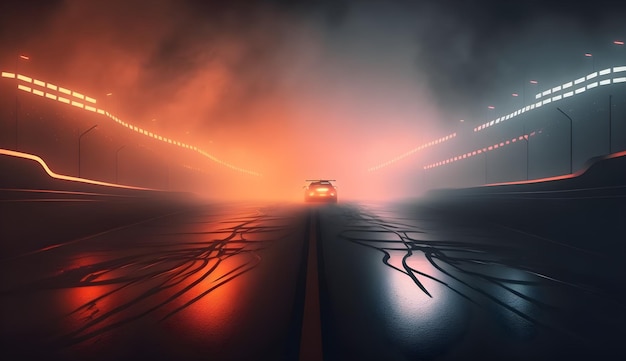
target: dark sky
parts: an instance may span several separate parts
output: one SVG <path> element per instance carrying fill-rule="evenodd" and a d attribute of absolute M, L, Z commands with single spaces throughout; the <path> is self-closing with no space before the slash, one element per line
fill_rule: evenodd
<path fill-rule="evenodd" d="M 117 111 L 122 118 L 177 135 L 191 133 L 197 141 L 213 144 L 234 160 L 265 152 L 269 155 L 285 154 L 285 148 L 318 146 L 318 138 L 301 137 L 314 127 L 331 133 L 324 136 L 329 145 L 348 142 L 371 145 L 362 153 L 379 154 L 390 145 L 381 138 L 404 134 L 393 139 L 394 153 L 442 133 L 431 131 L 441 124 L 453 124 L 461 118 L 478 122 L 490 103 L 503 108 L 530 78 L 552 87 L 567 77 L 592 69 L 583 53 L 592 51 L 597 67 L 626 60 L 626 49 L 611 44 L 613 40 L 626 38 L 626 1 L 598 0 L 592 2 L 560 1 L 444 0 L 440 1 L 272 0 L 257 1 L 145 0 L 92 1 L 86 0 L 2 1 L 0 7 L 0 66 L 13 69 L 17 53 L 30 55 L 31 61 L 20 65 L 22 72 L 61 82 L 99 98 L 110 91 L 117 95 Z"/>
<path fill-rule="evenodd" d="M 50 49 L 37 49 L 47 37 L 58 36 L 54 43 L 63 47 L 53 54 L 55 62 L 65 62 L 84 45 L 79 38 L 94 36 L 94 40 L 108 40 L 117 52 L 128 52 L 147 43 L 152 45 L 146 54 L 142 67 L 154 71 L 166 70 L 171 77 L 177 77 L 180 69 L 194 66 L 203 45 L 209 45 L 217 37 L 235 35 L 245 41 L 245 57 L 270 63 L 262 66 L 280 66 L 281 57 L 271 54 L 276 50 L 287 50 L 293 46 L 288 34 L 299 24 L 312 27 L 325 35 L 318 41 L 331 46 L 335 53 L 345 52 L 344 56 L 367 56 L 375 59 L 382 52 L 394 52 L 387 57 L 409 57 L 419 73 L 421 81 L 432 90 L 436 98 L 449 98 L 470 106 L 477 97 L 490 95 L 490 90 L 522 73 L 552 72 L 550 60 L 579 57 L 586 51 L 608 52 L 611 40 L 626 37 L 626 1 L 600 0 L 591 2 L 546 0 L 542 1 L 455 0 L 431 1 L 387 0 L 382 1 L 318 0 L 204 1 L 200 0 L 154 1 L 9 0 L 2 2 L 0 17 L 0 39 L 3 52 L 24 51 L 34 53 L 43 50 L 50 57 Z M 239 59 L 233 66 L 238 71 L 254 65 Z M 378 64 L 382 70 L 389 65 L 382 61 Z M 51 26 L 58 30 L 50 32 Z"/>

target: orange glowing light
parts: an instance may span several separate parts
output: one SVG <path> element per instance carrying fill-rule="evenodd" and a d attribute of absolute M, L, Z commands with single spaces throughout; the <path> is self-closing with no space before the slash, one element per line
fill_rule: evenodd
<path fill-rule="evenodd" d="M 246 174 L 257 176 L 262 176 L 262 174 L 251 170 L 244 169 L 228 163 L 209 154 L 196 147 L 184 144 L 181 142 L 152 133 L 131 124 L 121 121 L 120 119 L 105 111 L 64 97 L 53 94 L 47 93 L 38 90 L 34 91 L 32 88 L 19 84 L 18 89 L 41 96 L 67 104 L 89 111 L 104 115 L 128 128 L 146 136 L 158 139 L 167 143 L 195 151 L 215 162 L 236 171 Z M 84 100 L 90 103 L 94 104 L 98 101 L 96 99 L 74 91 L 38 80 L 34 80 L 34 83 L 39 86 L 48 88 L 73 97 Z M 2 72 L 2 78 L 16 78 L 22 81 L 32 83 L 33 79 L 24 75 L 7 72 Z M 105 95 L 110 96 L 114 94 L 110 92 Z M 398 156 L 394 161 L 400 158 Z"/>
<path fill-rule="evenodd" d="M 624 45 L 624 41 L 616 40 L 612 42 L 615 44 L 618 45 Z"/>
<path fill-rule="evenodd" d="M 50 177 L 57 179 L 81 183 L 85 183 L 90 184 L 110 187 L 130 189 L 143 190 L 157 190 L 155 189 L 123 185 L 121 184 L 116 184 L 88 179 L 64 175 L 53 172 L 48 166 L 43 159 L 38 156 L 32 154 L 20 152 L 4 149 L 0 149 L 0 155 L 10 156 L 12 157 L 26 159 L 34 161 L 40 164 L 40 165 Z"/>
<path fill-rule="evenodd" d="M 74 101 L 71 101 L 71 105 L 74 106 L 81 108 L 84 108 L 84 105 L 82 103 Z"/>
<path fill-rule="evenodd" d="M 29 60 L 29 57 L 24 55 L 20 55 L 19 57 L 24 60 Z"/>
<path fill-rule="evenodd" d="M 21 80 L 27 82 L 32 83 L 32 78 L 19 74 L 17 76 L 18 80 Z"/>

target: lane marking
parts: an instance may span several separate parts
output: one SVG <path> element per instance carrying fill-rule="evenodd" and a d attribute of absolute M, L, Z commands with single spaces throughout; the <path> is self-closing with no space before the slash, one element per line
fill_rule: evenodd
<path fill-rule="evenodd" d="M 312 213 L 310 217 L 310 229 L 308 247 L 307 274 L 306 279 L 305 297 L 300 346 L 299 361 L 318 361 L 323 360 L 321 321 L 318 270 L 317 245 L 317 213 Z"/>

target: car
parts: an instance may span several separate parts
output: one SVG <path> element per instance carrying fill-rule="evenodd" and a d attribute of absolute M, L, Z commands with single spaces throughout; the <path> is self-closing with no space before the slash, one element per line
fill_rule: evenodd
<path fill-rule="evenodd" d="M 338 198 L 337 187 L 330 182 L 336 182 L 335 180 L 317 179 L 315 180 L 305 180 L 310 183 L 305 187 L 304 194 L 304 198 L 305 202 L 317 202 L 315 201 L 325 202 L 336 203 Z"/>

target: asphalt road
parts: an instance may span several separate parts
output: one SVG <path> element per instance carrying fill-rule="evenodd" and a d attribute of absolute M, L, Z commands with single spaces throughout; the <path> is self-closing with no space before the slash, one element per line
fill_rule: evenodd
<path fill-rule="evenodd" d="M 468 202 L 456 204 L 434 201 L 393 203 L 285 204 L 222 204 L 197 202 L 183 206 L 166 201 L 146 207 L 144 199 L 106 199 L 89 194 L 54 197 L 46 201 L 24 201 L 24 196 L 4 196 L 2 215 L 12 214 L 12 221 L 3 223 L 0 265 L 0 336 L 2 359 L 93 360 L 495 360 L 623 359 L 624 353 L 625 292 L 624 243 L 626 213 L 623 188 L 617 188 L 610 197 L 525 197 L 499 202 L 485 201 L 468 210 Z M 63 210 L 78 230 L 54 226 L 68 217 L 51 217 Z M 137 219 L 119 216 L 122 208 Z M 575 216 L 588 222 L 568 223 Z"/>

